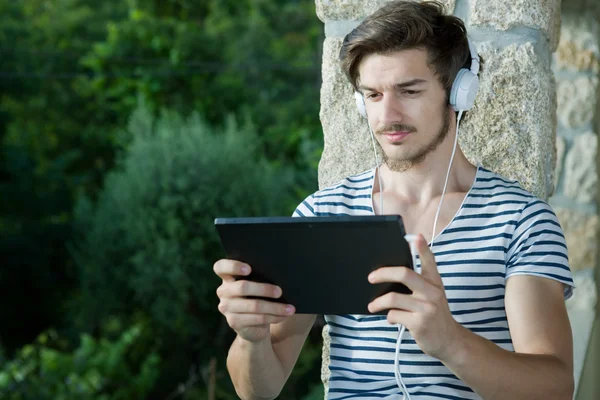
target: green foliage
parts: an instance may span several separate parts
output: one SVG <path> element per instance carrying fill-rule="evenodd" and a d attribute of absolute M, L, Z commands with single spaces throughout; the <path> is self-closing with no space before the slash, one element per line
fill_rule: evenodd
<path fill-rule="evenodd" d="M 317 383 L 312 386 L 311 389 L 307 395 L 302 398 L 302 400 L 322 400 L 324 397 L 324 388 L 322 384 L 321 383 Z"/>
<path fill-rule="evenodd" d="M 293 209 L 290 191 L 293 181 L 291 171 L 276 170 L 258 156 L 259 143 L 251 125 L 241 126 L 230 117 L 223 132 L 215 132 L 195 114 L 186 120 L 173 113 L 165 113 L 155 121 L 144 106 L 133 115 L 129 126 L 132 142 L 114 172 L 109 173 L 95 208 L 87 199 L 78 204 L 75 216 L 81 236 L 75 253 L 81 279 L 82 296 L 88 297 L 84 304 L 93 304 L 93 308 L 85 310 L 85 314 L 95 318 L 123 311 L 124 304 L 130 313 L 140 307 L 148 312 L 161 327 L 169 331 L 187 330 L 203 321 L 210 326 L 217 321 L 206 320 L 205 313 L 214 314 L 217 279 L 212 270 L 212 264 L 222 253 L 213 224 L 215 216 L 289 215 Z"/>
<path fill-rule="evenodd" d="M 317 399 L 322 400 L 324 396 L 324 390 L 323 385 L 319 378 L 321 370 L 321 366 L 322 346 L 320 330 L 314 328 L 303 347 L 294 369 L 279 397 L 283 399 L 293 399 L 310 400 Z M 307 395 L 301 396 L 308 391 Z"/>
<path fill-rule="evenodd" d="M 182 384 L 187 388 L 181 397 L 191 400 L 208 398 L 206 371 L 209 360 L 217 360 L 217 399 L 235 398 L 225 370 L 224 359 L 231 334 L 216 308 L 216 280 L 211 265 L 221 254 L 211 222 L 216 215 L 288 215 L 299 200 L 316 188 L 316 168 L 322 147 L 321 128 L 318 120 L 322 30 L 311 0 L 276 2 L 268 0 L 136 0 L 99 2 L 91 0 L 0 0 L 0 249 L 0 291 L 6 301 L 0 307 L 0 320 L 13 322 L 0 325 L 1 360 L 13 358 L 16 350 L 53 326 L 68 343 L 76 343 L 82 332 L 89 332 L 98 344 L 106 334 L 102 327 L 115 316 L 126 325 L 144 320 L 157 339 L 161 362 L 151 398 L 165 398 Z M 308 369 L 300 368 L 290 380 L 290 398 L 303 395 Z M 152 345 L 135 342 L 137 357 L 154 351 Z M 147 106 L 129 119 L 141 98 Z M 54 393 L 71 393 L 57 384 L 50 389 Z M 155 120 L 164 108 L 174 110 Z M 76 350 L 64 346 L 60 354 Z"/>
<path fill-rule="evenodd" d="M 88 0 L 64 0 L 53 2 L 38 0 L 15 1 L 0 0 L 0 194 L 0 253 L 2 257 L 0 277 L 0 290 L 7 301 L 0 308 L 0 320 L 20 323 L 3 324 L 0 333 L 10 355 L 17 347 L 34 339 L 38 333 L 54 324 L 64 324 L 64 300 L 74 285 L 72 265 L 64 244 L 70 236 L 70 217 L 74 198 L 80 192 L 94 191 L 100 182 L 99 178 L 110 165 L 116 143 L 110 130 L 105 129 L 106 123 L 80 112 L 82 98 L 73 89 L 71 79 L 65 79 L 64 71 L 83 72 L 77 65 L 77 55 L 87 52 L 90 43 L 103 38 L 105 19 L 117 17 L 123 8 L 117 4 L 110 6 Z"/>
<path fill-rule="evenodd" d="M 146 107 L 142 106 L 133 114 L 127 132 L 133 139 L 113 172 L 109 173 L 96 204 L 85 198 L 76 207 L 77 234 L 73 250 L 81 281 L 79 294 L 75 299 L 81 328 L 92 331 L 113 315 L 126 317 L 139 311 L 149 318 L 154 332 L 164 338 L 162 350 L 168 354 L 195 355 L 202 361 L 213 355 L 226 353 L 225 334 L 215 335 L 215 327 L 222 326 L 223 320 L 218 312 L 215 291 L 219 282 L 212 270 L 213 263 L 223 255 L 213 224 L 215 217 L 228 216 L 289 215 L 296 204 L 290 195 L 294 177 L 291 170 L 276 169 L 260 157 L 260 143 L 253 127 L 248 124 L 239 125 L 234 118 L 229 118 L 223 132 L 215 132 L 197 114 L 185 119 L 174 113 L 165 113 L 155 120 Z"/>
<path fill-rule="evenodd" d="M 247 114 L 256 124 L 264 129 L 262 134 L 270 155 L 288 161 L 297 161 L 298 147 L 304 138 L 320 142 L 320 125 L 318 119 L 318 98 L 320 67 L 320 45 L 322 37 L 322 25 L 315 16 L 314 1 L 277 2 L 261 0 L 209 0 L 196 5 L 191 2 L 179 2 L 166 5 L 162 2 L 130 2 L 128 18 L 109 23 L 106 39 L 94 45 L 80 63 L 93 72 L 91 79 L 80 79 L 78 83 L 84 92 L 93 94 L 94 109 L 111 107 L 114 112 L 121 115 L 129 113 L 141 94 L 147 99 L 154 110 L 160 107 L 174 108 L 185 114 L 193 110 L 200 112 L 211 124 L 221 124 L 224 110 Z"/>
<path fill-rule="evenodd" d="M 166 107 L 185 115 L 197 112 L 211 125 L 222 126 L 226 114 L 232 112 L 254 122 L 261 136 L 257 145 L 275 165 L 293 166 L 296 170 L 295 199 L 301 199 L 316 187 L 315 170 L 322 146 L 320 123 L 318 119 L 322 25 L 316 17 L 312 0 L 277 2 L 262 0 L 151 1 L 33 0 L 0 0 L 0 212 L 0 252 L 4 257 L 0 280 L 0 291 L 18 307 L 0 306 L 0 320 L 22 320 L 18 315 L 29 314 L 27 322 L 1 327 L 1 333 L 9 353 L 51 325 L 67 326 L 70 321 L 64 305 L 72 290 L 77 290 L 77 270 L 64 245 L 72 236 L 72 212 L 76 198 L 83 194 L 94 200 L 101 189 L 105 174 L 112 169 L 116 154 L 128 144 L 129 137 L 121 133 L 139 98 L 143 98 L 154 113 Z"/>
<path fill-rule="evenodd" d="M 114 341 L 103 339 L 97 340 L 88 335 L 82 335 L 79 345 L 73 352 L 63 349 L 66 343 L 52 331 L 41 334 L 34 343 L 23 347 L 14 359 L 4 365 L 0 371 L 0 395 L 4 400 L 68 400 L 72 399 L 91 400 L 126 400 L 143 398 L 149 394 L 157 378 L 160 359 L 157 353 L 151 350 L 143 353 L 135 352 L 140 343 L 145 342 L 144 337 L 149 335 L 143 324 L 137 324 L 125 331 Z"/>
<path fill-rule="evenodd" d="M 112 127 L 117 120 L 114 115 L 108 115 L 101 109 L 88 108 L 85 97 L 73 82 L 77 76 L 85 76 L 87 71 L 78 60 L 89 51 L 90 44 L 104 38 L 106 20 L 123 17 L 127 9 L 118 3 L 97 5 L 90 0 L 65 0 L 48 3 L 42 0 L 28 0 L 20 2 L 0 0 L 0 10 L 4 9 L 7 13 L 0 13 L 0 43 L 5 43 L 0 48 L 0 64 L 4 73 L 0 81 L 3 89 L 0 104 L 0 111 L 4 117 L 1 140 L 8 150 L 22 150 L 34 164 L 33 169 L 37 177 L 44 177 L 61 156 L 64 172 L 74 177 L 79 177 L 78 185 L 92 184 L 96 174 L 101 173 L 110 165 L 115 139 L 104 127 Z"/>

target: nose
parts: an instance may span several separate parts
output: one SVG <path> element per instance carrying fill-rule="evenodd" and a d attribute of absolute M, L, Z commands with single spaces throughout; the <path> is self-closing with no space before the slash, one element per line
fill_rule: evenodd
<path fill-rule="evenodd" d="M 399 103 L 393 94 L 389 94 L 382 97 L 380 104 L 380 123 L 387 125 L 393 123 L 401 123 L 403 118 L 402 117 L 402 111 Z"/>

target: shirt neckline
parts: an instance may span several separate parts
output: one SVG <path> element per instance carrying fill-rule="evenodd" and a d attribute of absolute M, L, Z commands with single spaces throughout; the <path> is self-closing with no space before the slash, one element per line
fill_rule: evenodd
<path fill-rule="evenodd" d="M 438 240 L 460 215 L 462 212 L 467 199 L 469 199 L 474 189 L 483 170 L 483 166 L 479 163 L 476 167 L 476 173 L 472 183 L 470 187 L 462 201 L 460 206 L 453 217 L 449 222 L 432 240 L 429 244 L 437 242 Z M 371 182 L 370 199 L 369 197 L 372 214 L 375 215 L 373 200 L 373 193 L 375 185 L 375 176 L 377 172 L 377 167 L 374 167 L 371 171 L 370 184 Z"/>

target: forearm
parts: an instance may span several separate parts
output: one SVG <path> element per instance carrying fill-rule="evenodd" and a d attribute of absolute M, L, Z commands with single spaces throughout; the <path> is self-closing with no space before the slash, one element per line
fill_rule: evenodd
<path fill-rule="evenodd" d="M 573 393 L 573 378 L 571 369 L 557 357 L 550 355 L 536 355 L 510 352 L 499 347 L 494 343 L 479 336 L 461 326 L 463 331 L 459 343 L 457 343 L 451 356 L 442 361 L 453 373 L 486 400 L 512 399 L 510 400 L 526 399 L 530 400 L 537 399 L 572 399 Z"/>
<path fill-rule="evenodd" d="M 270 337 L 260 342 L 253 343 L 237 337 L 232 345 L 228 355 L 227 364 L 229 372 L 237 393 L 240 398 L 244 400 L 265 400 L 277 398 L 282 389 L 286 379 L 283 366 L 278 357 L 273 349 Z"/>

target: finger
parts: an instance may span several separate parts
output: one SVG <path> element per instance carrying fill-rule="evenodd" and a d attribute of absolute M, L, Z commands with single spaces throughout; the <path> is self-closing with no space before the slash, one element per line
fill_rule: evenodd
<path fill-rule="evenodd" d="M 244 313 L 249 314 L 266 314 L 276 316 L 294 315 L 295 309 L 292 305 L 273 302 L 271 301 L 256 299 L 232 298 L 234 299 L 225 299 L 220 302 L 218 308 L 222 314 L 231 313 L 236 313 L 240 314 Z"/>
<path fill-rule="evenodd" d="M 423 236 L 420 234 L 418 234 L 415 243 L 421 262 L 421 275 L 429 279 L 437 284 L 443 284 L 438 269 L 434 254 L 432 252 Z"/>
<path fill-rule="evenodd" d="M 397 310 L 393 309 L 395 310 L 390 310 L 387 314 L 387 322 L 391 324 L 400 324 L 404 326 L 410 331 L 412 323 L 415 317 L 415 315 L 409 312 L 401 310 Z"/>
<path fill-rule="evenodd" d="M 422 291 L 425 290 L 426 282 L 420 275 L 411 269 L 406 267 L 381 267 L 370 273 L 368 277 L 369 282 L 373 284 L 381 283 L 394 282 L 402 283 L 414 292 Z"/>
<path fill-rule="evenodd" d="M 228 314 L 226 318 L 229 325 L 232 329 L 237 330 L 241 330 L 241 329 L 259 326 L 263 326 L 271 324 L 275 324 L 283 321 L 289 317 L 276 316 L 265 314 Z"/>
<path fill-rule="evenodd" d="M 385 310 L 390 310 L 394 309 L 399 310 L 403 310 L 409 312 L 418 312 L 422 310 L 423 306 L 422 302 L 415 298 L 414 296 L 410 295 L 393 292 L 390 292 L 377 298 L 370 303 L 369 302 L 368 308 L 369 312 L 376 313 Z"/>
<path fill-rule="evenodd" d="M 251 271 L 251 267 L 247 264 L 239 261 L 226 259 L 221 259 L 216 262 L 213 267 L 214 272 L 221 278 L 225 281 L 230 282 L 235 281 L 234 276 L 245 276 L 249 275 Z"/>
<path fill-rule="evenodd" d="M 241 279 L 234 282 L 223 283 L 217 290 L 217 294 L 220 298 L 243 297 L 252 296 L 277 299 L 281 296 L 282 290 L 277 286 L 270 284 L 250 281 L 245 279 Z"/>

